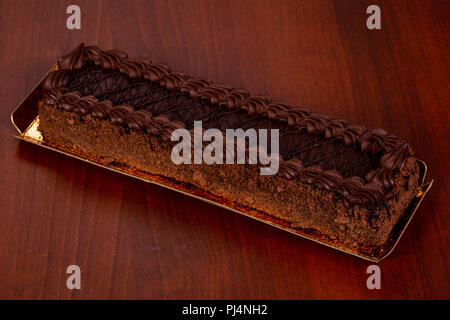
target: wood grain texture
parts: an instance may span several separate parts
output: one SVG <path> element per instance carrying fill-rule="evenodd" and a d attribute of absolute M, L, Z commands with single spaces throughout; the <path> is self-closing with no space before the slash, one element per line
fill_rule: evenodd
<path fill-rule="evenodd" d="M 0 2 L 0 149 L 0 298 L 31 299 L 190 299 L 246 299 L 350 298 L 355 299 L 449 298 L 449 134 L 449 40 L 450 3 L 446 1 L 347 1 L 268 1 L 264 0 L 208 1 L 75 1 L 82 9 L 82 30 L 71 31 L 66 28 L 66 8 L 73 1 L 45 1 L 9 0 Z M 370 263 L 341 253 L 236 214 L 158 187 L 129 178 L 14 139 L 15 131 L 9 120 L 10 113 L 61 54 L 71 51 L 80 41 L 106 48 L 122 48 L 132 56 L 151 56 L 153 61 L 167 63 L 174 69 L 198 75 L 286 102 L 374 128 L 381 127 L 410 141 L 416 152 L 429 165 L 429 177 L 435 178 L 435 184 L 425 199 L 394 253 L 380 264 L 382 272 L 382 290 L 367 290 L 365 270 Z M 82 290 L 69 291 L 66 287 L 66 267 L 72 264 L 80 265 L 82 272 Z M 366 7 L 375 3 L 382 9 L 382 30 L 371 31 L 366 28 Z"/>

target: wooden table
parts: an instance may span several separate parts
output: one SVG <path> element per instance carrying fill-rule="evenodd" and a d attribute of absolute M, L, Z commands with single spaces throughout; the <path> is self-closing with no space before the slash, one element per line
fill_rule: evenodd
<path fill-rule="evenodd" d="M 168 299 L 305 299 L 358 299 L 449 298 L 449 133 L 449 40 L 450 3 L 446 1 L 317 1 L 264 1 L 260 0 L 214 1 L 26 1 L 0 1 L 0 88 L 1 98 L 0 147 L 0 298 L 33 299 Z M 410 141 L 419 157 L 425 161 L 435 182 L 393 254 L 380 264 L 382 290 L 368 290 L 366 269 L 371 263 L 336 251 L 206 203 L 13 139 L 15 131 L 10 122 L 10 113 L 61 55 L 71 50 L 81 41 L 105 48 L 122 48 L 132 56 L 151 56 L 153 61 L 167 63 L 175 70 L 181 70 L 303 107 L 374 128 L 382 127 Z M 81 30 L 68 30 L 66 8 L 74 2 L 81 7 Z M 366 8 L 372 4 L 380 5 L 382 19 L 381 30 L 368 30 Z M 66 268 L 73 263 L 81 268 L 81 290 L 68 290 Z"/>

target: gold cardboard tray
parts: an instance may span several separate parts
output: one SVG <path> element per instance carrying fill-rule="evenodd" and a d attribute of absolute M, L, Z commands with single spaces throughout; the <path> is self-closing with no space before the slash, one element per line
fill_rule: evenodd
<path fill-rule="evenodd" d="M 184 183 L 158 175 L 154 175 L 136 170 L 132 170 L 123 166 L 104 163 L 92 156 L 78 153 L 73 150 L 65 149 L 51 144 L 43 140 L 43 138 L 38 128 L 39 121 L 38 112 L 38 103 L 42 97 L 42 93 L 40 86 L 47 73 L 25 99 L 16 108 L 11 114 L 11 121 L 18 131 L 20 135 L 14 136 L 20 139 L 93 164 L 113 171 L 170 189 L 246 216 L 257 220 L 294 234 L 357 257 L 374 262 L 379 262 L 386 257 L 393 251 L 400 239 L 425 195 L 431 187 L 433 180 L 424 184 L 427 168 L 424 162 L 418 160 L 420 171 L 419 185 L 416 196 L 411 202 L 404 215 L 396 225 L 391 233 L 389 240 L 381 247 L 377 251 L 376 255 L 369 255 L 352 251 L 347 248 L 334 244 L 326 239 L 315 234 L 310 231 L 292 227 L 284 221 L 273 217 L 263 212 L 249 208 L 210 193 L 206 191 Z M 49 72 L 55 70 L 55 65 Z"/>

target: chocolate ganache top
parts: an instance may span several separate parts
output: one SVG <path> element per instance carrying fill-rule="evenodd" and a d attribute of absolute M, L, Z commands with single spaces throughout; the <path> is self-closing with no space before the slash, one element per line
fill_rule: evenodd
<path fill-rule="evenodd" d="M 343 120 L 330 119 L 325 115 L 286 105 L 261 96 L 252 96 L 247 92 L 223 85 L 214 84 L 206 80 L 171 71 L 167 66 L 155 63 L 146 58 L 128 58 L 127 54 L 118 50 L 101 51 L 97 46 L 85 46 L 82 42 L 75 50 L 59 59 L 58 70 L 50 73 L 43 83 L 46 103 L 70 111 L 91 115 L 95 118 L 109 120 L 113 123 L 161 137 L 164 141 L 170 141 L 172 131 L 178 128 L 192 129 L 194 120 L 201 120 L 204 129 L 215 128 L 222 130 L 229 128 L 279 129 L 280 139 L 280 167 L 277 175 L 289 179 L 299 178 L 302 182 L 313 184 L 338 193 L 351 205 L 360 205 L 373 210 L 378 208 L 385 201 L 385 195 L 394 187 L 394 173 L 404 165 L 406 158 L 413 153 L 405 141 L 380 129 L 369 131 L 363 126 L 352 125 Z"/>

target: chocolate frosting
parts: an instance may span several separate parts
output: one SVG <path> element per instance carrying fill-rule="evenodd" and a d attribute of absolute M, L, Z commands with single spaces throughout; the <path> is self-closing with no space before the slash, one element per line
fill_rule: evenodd
<path fill-rule="evenodd" d="M 119 125 L 126 125 L 132 129 L 148 132 L 150 134 L 159 136 L 165 141 L 170 141 L 173 130 L 178 129 L 185 128 L 185 125 L 179 121 L 172 121 L 163 115 L 152 117 L 152 114 L 146 110 L 135 110 L 133 107 L 125 105 L 113 107 L 112 102 L 107 100 L 99 101 L 93 95 L 81 96 L 80 93 L 75 91 L 63 93 L 60 89 L 52 89 L 48 94 L 46 101 L 49 105 L 55 105 L 65 110 L 80 113 L 83 115 L 90 115 L 95 118 L 105 120 L 109 120 L 113 123 Z"/>
<path fill-rule="evenodd" d="M 373 209 L 379 208 L 394 185 L 394 173 L 403 167 L 406 158 L 412 154 L 409 144 L 379 128 L 368 132 L 364 126 L 350 125 L 344 120 L 331 119 L 324 115 L 270 100 L 266 97 L 252 96 L 247 92 L 223 85 L 214 84 L 206 80 L 171 71 L 166 65 L 153 63 L 148 58 L 128 58 L 127 54 L 118 50 L 101 51 L 97 46 L 85 46 L 82 42 L 75 50 L 59 59 L 57 71 L 50 73 L 43 83 L 47 104 L 104 120 L 160 137 L 169 142 L 172 131 L 178 128 L 192 129 L 193 120 L 202 120 L 205 128 L 218 128 L 222 130 L 229 128 L 276 128 L 280 130 L 280 165 L 278 176 L 290 179 L 299 179 L 303 182 L 317 185 L 325 189 L 339 193 L 351 205 L 358 205 Z"/>

